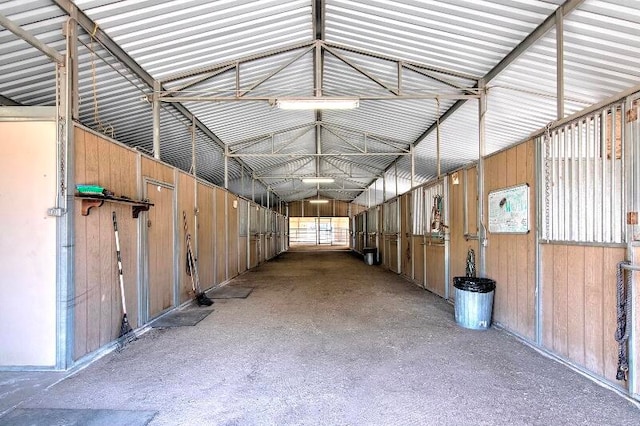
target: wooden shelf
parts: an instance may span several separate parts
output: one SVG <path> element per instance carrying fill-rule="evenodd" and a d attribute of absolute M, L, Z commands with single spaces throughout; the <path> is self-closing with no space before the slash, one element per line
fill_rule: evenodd
<path fill-rule="evenodd" d="M 136 200 L 124 197 L 84 194 L 76 194 L 75 197 L 81 200 L 82 204 L 81 213 L 84 216 L 89 216 L 91 208 L 102 206 L 105 202 L 119 204 L 127 204 L 132 206 L 132 218 L 138 218 L 140 212 L 144 211 L 148 211 L 151 206 L 154 206 L 154 204 L 146 201 Z"/>

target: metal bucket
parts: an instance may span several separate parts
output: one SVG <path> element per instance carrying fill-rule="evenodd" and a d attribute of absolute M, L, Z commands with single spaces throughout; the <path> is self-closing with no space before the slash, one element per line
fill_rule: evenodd
<path fill-rule="evenodd" d="M 374 263 L 374 257 L 373 253 L 370 252 L 365 254 L 365 261 L 367 265 L 373 265 Z"/>
<path fill-rule="evenodd" d="M 491 324 L 492 310 L 495 288 L 495 281 L 486 278 L 466 277 L 454 277 L 455 297 L 455 317 L 456 323 L 465 328 L 479 330 L 484 330 L 489 328 Z"/>
<path fill-rule="evenodd" d="M 374 261 L 377 250 L 377 248 L 373 247 L 366 247 L 363 249 L 364 259 L 365 263 L 368 265 L 374 265 Z"/>

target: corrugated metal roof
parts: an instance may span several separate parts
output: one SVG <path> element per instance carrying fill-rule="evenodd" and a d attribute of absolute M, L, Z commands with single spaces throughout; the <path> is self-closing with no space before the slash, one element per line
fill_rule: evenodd
<path fill-rule="evenodd" d="M 362 100 L 360 108 L 348 111 L 322 111 L 320 137 L 322 152 L 336 155 L 316 158 L 316 114 L 312 111 L 282 111 L 271 106 L 266 98 L 309 96 L 314 94 L 314 52 L 309 50 L 314 37 L 313 0 L 159 0 L 76 0 L 76 4 L 153 77 L 160 79 L 228 62 L 240 61 L 240 90 L 263 101 L 187 102 L 183 105 L 237 154 L 251 170 L 245 170 L 235 161 L 228 162 L 231 185 L 249 199 L 253 191 L 266 202 L 267 185 L 288 201 L 317 195 L 317 190 L 290 176 L 336 175 L 336 182 L 320 190 L 321 196 L 381 202 L 381 174 L 387 169 L 387 198 L 395 194 L 395 169 L 398 173 L 399 191 L 404 191 L 411 179 L 411 159 L 386 155 L 367 156 L 339 155 L 360 153 L 367 152 L 400 152 L 421 137 L 455 101 L 443 95 L 462 92 L 452 86 L 470 88 L 562 4 L 564 0 L 326 0 L 323 31 L 326 43 L 322 76 L 324 96 L 385 97 L 398 88 L 398 61 L 414 63 L 418 68 L 402 67 L 402 94 L 441 94 L 439 112 L 434 99 Z M 564 19 L 565 114 L 570 114 L 640 83 L 640 6 L 625 0 L 586 0 Z M 555 31 L 551 29 L 489 83 L 486 125 L 488 154 L 518 142 L 556 118 L 556 68 Z M 90 36 L 81 30 L 79 75 L 81 121 L 113 135 L 116 139 L 149 152 L 152 148 L 152 107 L 145 99 L 152 89 L 95 42 L 96 57 L 89 54 Z M 55 103 L 55 66 L 44 55 L 6 30 L 0 30 L 0 94 L 26 105 L 51 105 Z M 444 173 L 476 160 L 478 137 L 478 106 L 474 100 L 468 101 L 441 123 L 441 168 Z M 0 1 L 0 12 L 61 53 L 66 48 L 61 29 L 67 17 L 51 0 Z M 191 135 L 188 120 L 170 104 L 164 104 L 161 116 L 161 159 L 188 171 L 191 166 Z M 196 136 L 197 174 L 218 185 L 223 184 L 224 149 L 199 129 Z M 436 176 L 436 132 L 431 132 L 415 147 L 415 183 L 426 182 Z M 236 74 L 232 69 L 190 87 L 184 95 L 211 96 L 236 96 Z M 242 185 L 252 174 L 263 175 L 265 184 Z M 166 83 L 169 89 L 200 78 L 196 76 Z M 353 190 L 370 184 L 373 188 L 360 194 Z M 94 111 L 94 93 L 98 102 L 98 117 Z M 261 156 L 275 152 L 279 156 Z"/>

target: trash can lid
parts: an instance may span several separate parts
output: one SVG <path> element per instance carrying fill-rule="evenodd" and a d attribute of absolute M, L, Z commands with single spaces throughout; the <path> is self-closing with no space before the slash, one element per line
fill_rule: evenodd
<path fill-rule="evenodd" d="M 483 293 L 488 293 L 495 290 L 496 284 L 494 280 L 486 278 L 472 277 L 468 277 L 454 277 L 454 287 L 458 289 L 472 292 Z"/>
<path fill-rule="evenodd" d="M 369 253 L 376 253 L 377 249 L 376 247 L 364 247 L 363 250 L 364 254 Z"/>

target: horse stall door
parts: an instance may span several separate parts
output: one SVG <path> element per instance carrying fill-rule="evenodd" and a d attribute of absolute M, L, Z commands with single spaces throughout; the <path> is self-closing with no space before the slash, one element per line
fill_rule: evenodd
<path fill-rule="evenodd" d="M 174 191 L 172 187 L 161 183 L 147 182 L 145 188 L 146 197 L 155 205 L 148 210 L 146 227 L 147 245 L 147 270 L 145 283 L 148 303 L 148 319 L 153 319 L 165 311 L 175 306 L 174 251 L 174 228 L 175 224 L 174 201 Z"/>

